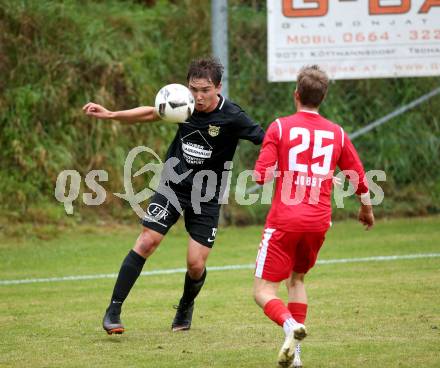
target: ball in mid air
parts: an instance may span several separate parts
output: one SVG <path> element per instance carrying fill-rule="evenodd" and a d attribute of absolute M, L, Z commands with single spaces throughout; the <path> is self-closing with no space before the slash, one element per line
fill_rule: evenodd
<path fill-rule="evenodd" d="M 193 113 L 195 104 L 193 95 L 186 86 L 179 84 L 170 84 L 161 88 L 157 94 L 155 100 L 155 107 L 158 114 L 164 121 L 172 123 L 181 123 L 186 121 Z"/>

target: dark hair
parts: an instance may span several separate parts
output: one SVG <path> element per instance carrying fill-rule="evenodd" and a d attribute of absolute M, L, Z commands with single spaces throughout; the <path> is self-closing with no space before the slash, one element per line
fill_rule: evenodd
<path fill-rule="evenodd" d="M 301 69 L 297 77 L 297 85 L 296 89 L 299 95 L 299 99 L 302 105 L 312 107 L 318 107 L 324 99 L 327 92 L 329 81 L 327 74 L 316 65 L 312 65 L 310 66 L 306 66 Z"/>
<path fill-rule="evenodd" d="M 221 81 L 224 68 L 218 59 L 211 57 L 194 60 L 190 63 L 187 76 L 187 83 L 192 79 L 205 79 L 209 80 L 217 87 Z"/>

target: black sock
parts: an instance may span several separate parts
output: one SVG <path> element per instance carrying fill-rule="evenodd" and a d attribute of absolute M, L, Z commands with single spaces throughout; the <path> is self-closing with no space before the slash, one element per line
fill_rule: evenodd
<path fill-rule="evenodd" d="M 130 251 L 122 263 L 114 288 L 109 308 L 115 311 L 120 312 L 121 307 L 142 270 L 145 263 L 146 259 L 141 256 L 131 249 Z"/>
<path fill-rule="evenodd" d="M 199 293 L 205 281 L 207 272 L 205 267 L 204 273 L 199 280 L 195 280 L 191 279 L 188 273 L 186 271 L 185 278 L 184 291 L 182 297 L 180 301 L 180 304 L 188 304 L 192 303 Z"/>

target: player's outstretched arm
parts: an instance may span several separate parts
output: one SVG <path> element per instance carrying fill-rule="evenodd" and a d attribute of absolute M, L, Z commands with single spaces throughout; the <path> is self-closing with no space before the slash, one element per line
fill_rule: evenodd
<path fill-rule="evenodd" d="M 117 120 L 123 123 L 130 124 L 140 122 L 151 122 L 155 121 L 160 120 L 159 116 L 156 112 L 154 107 L 148 106 L 143 106 L 128 110 L 115 111 L 111 111 L 107 109 L 103 106 L 92 102 L 88 102 L 83 108 L 84 113 L 88 116 L 94 117 L 98 119 L 110 120 Z"/>

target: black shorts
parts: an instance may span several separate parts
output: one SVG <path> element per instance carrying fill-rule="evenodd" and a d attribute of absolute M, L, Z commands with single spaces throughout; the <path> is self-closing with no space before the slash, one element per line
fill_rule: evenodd
<path fill-rule="evenodd" d="M 190 199 L 180 195 L 176 196 L 184 213 L 185 227 L 192 239 L 207 247 L 212 248 L 216 236 L 219 217 L 220 205 L 217 203 L 200 203 L 200 213 L 195 213 Z M 165 196 L 156 192 L 151 199 L 146 211 L 146 215 L 141 221 L 143 226 L 151 229 L 165 235 L 168 231 L 177 221 L 181 215 Z"/>

